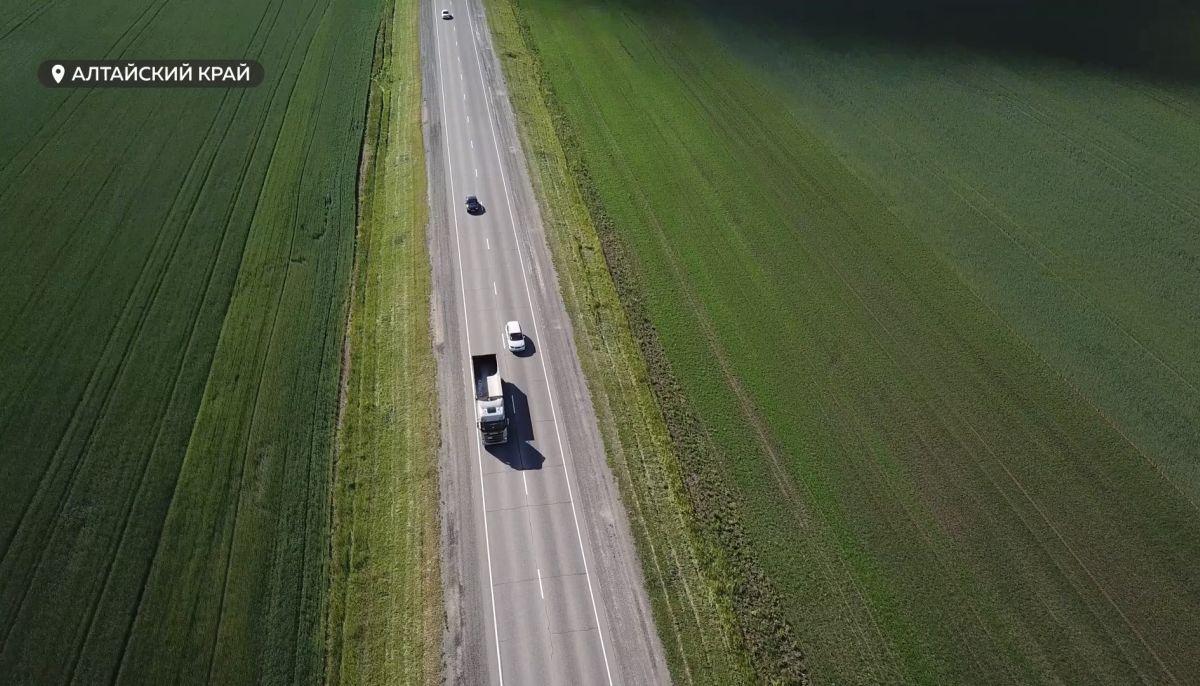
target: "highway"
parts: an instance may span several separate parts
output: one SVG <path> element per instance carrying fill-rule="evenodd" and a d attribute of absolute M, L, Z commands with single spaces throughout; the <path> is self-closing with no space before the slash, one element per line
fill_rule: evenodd
<path fill-rule="evenodd" d="M 441 487 L 443 570 L 448 630 L 443 644 L 449 683 L 536 684 L 645 684 L 670 682 L 628 524 L 606 462 L 595 416 L 580 367 L 515 128 L 502 77 L 479 1 L 423 2 L 421 8 L 422 69 L 430 206 L 429 242 L 434 293 L 433 332 L 437 360 L 442 439 L 439 467 Z M 510 424 L 508 445 L 482 447 L 474 421 L 469 355 L 496 352 L 504 381 Z M 528 338 L 526 354 L 509 354 L 502 332 L 505 321 L 519 320 Z M 486 209 L 480 216 L 467 215 L 464 200 L 475 194 Z M 453 19 L 440 19 L 442 9 L 450 9 Z"/>

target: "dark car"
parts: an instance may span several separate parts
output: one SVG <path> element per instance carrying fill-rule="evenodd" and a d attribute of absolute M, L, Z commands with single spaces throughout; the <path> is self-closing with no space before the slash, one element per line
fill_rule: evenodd
<path fill-rule="evenodd" d="M 484 210 L 482 204 L 478 201 L 477 197 L 472 195 L 466 198 L 466 202 L 467 212 L 473 215 L 482 214 Z"/>

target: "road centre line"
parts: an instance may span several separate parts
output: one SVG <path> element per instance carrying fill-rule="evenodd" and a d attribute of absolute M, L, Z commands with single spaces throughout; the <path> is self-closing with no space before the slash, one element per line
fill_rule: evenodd
<path fill-rule="evenodd" d="M 471 13 L 467 15 L 471 25 L 472 41 L 476 56 L 480 82 L 494 144 L 494 149 L 499 165 L 500 174 L 506 197 L 511 228 L 513 233 L 532 320 L 532 330 L 536 341 L 542 342 L 538 332 L 536 311 L 533 305 L 527 274 L 516 226 L 512 196 L 507 181 L 495 127 L 495 116 L 491 109 L 487 86 L 483 79 L 482 64 L 476 32 Z M 545 361 L 545 350 L 543 342 L 543 348 L 539 355 L 551 408 L 558 446 L 564 465 L 564 479 L 566 483 L 584 571 L 605 666 L 608 684 L 611 686 L 613 682 L 605 643 L 589 571 L 567 465 L 567 455 L 563 447 L 549 375 Z"/>
<path fill-rule="evenodd" d="M 486 491 L 483 474 L 481 438 L 477 425 L 475 431 L 475 443 L 481 491 L 481 495 L 489 585 L 499 684 L 503 686 L 503 674 L 495 599 L 494 581 L 490 549 L 490 535 L 487 520 Z M 463 308 L 464 328 L 466 333 L 467 351 L 470 356 L 469 321 L 467 315 L 467 305 L 461 255 L 461 241 L 457 213 L 451 210 L 455 231 L 456 244 Z M 447 158 L 446 160 L 451 193 L 451 198 L 455 197 L 451 156 L 448 137 L 443 135 Z M 446 118 L 445 104 L 444 79 L 438 78 L 441 97 L 441 107 L 444 123 Z M 439 66 L 439 71 L 443 63 L 440 47 L 440 42 L 435 33 L 435 42 Z M 468 388 L 472 382 L 468 377 Z M 475 408 L 471 406 L 472 416 Z"/>
<path fill-rule="evenodd" d="M 542 582 L 542 578 L 540 572 L 540 568 L 538 568 L 537 573 L 539 588 L 539 593 L 544 601 L 544 590 Z"/>

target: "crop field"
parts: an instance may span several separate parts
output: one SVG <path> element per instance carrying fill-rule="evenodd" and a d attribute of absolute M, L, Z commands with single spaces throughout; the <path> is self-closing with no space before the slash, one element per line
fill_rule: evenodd
<path fill-rule="evenodd" d="M 0 6 L 0 485 L 0 681 L 7 683 L 310 683 L 322 680 L 334 424 L 354 240 L 356 178 L 379 3 L 370 0 L 323 0 L 190 3 L 167 0 L 48 1 Z M 49 90 L 36 83 L 36 64 L 52 58 L 243 58 L 261 61 L 268 75 L 260 87 L 242 90 Z"/>
<path fill-rule="evenodd" d="M 918 17 L 922 31 L 906 34 L 891 24 L 859 25 L 853 15 L 797 16 L 766 4 L 727 13 L 720 5 L 623 1 L 514 0 L 548 93 L 571 136 L 563 140 L 667 420 L 698 518 L 734 560 L 750 554 L 766 573 L 815 683 L 1194 683 L 1200 680 L 1200 476 L 1195 459 L 1200 448 L 1200 186 L 1200 97 L 1194 53 L 1139 62 L 1053 42 L 1053 16 L 1036 38 L 995 41 L 1003 21 L 947 30 L 947 38 Z M 1200 25 L 1186 13 L 1163 28 L 1139 17 L 1090 17 L 1082 24 L 1116 51 L 1151 35 L 1158 49 L 1194 50 L 1194 40 L 1167 40 Z M 720 454 L 719 476 L 734 492 L 746 538 L 715 533 L 708 512 L 724 507 L 695 475 L 693 443 L 706 441 Z M 754 631 L 737 615 L 760 678 L 780 677 L 760 646 L 790 639 Z M 734 607 L 750 585 L 733 579 Z"/>

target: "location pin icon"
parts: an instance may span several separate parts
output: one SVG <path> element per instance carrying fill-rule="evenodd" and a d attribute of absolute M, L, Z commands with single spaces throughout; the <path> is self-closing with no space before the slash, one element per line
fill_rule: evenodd
<path fill-rule="evenodd" d="M 61 64 L 57 64 L 52 66 L 51 73 L 56 83 L 60 83 L 65 73 L 65 69 Z"/>

